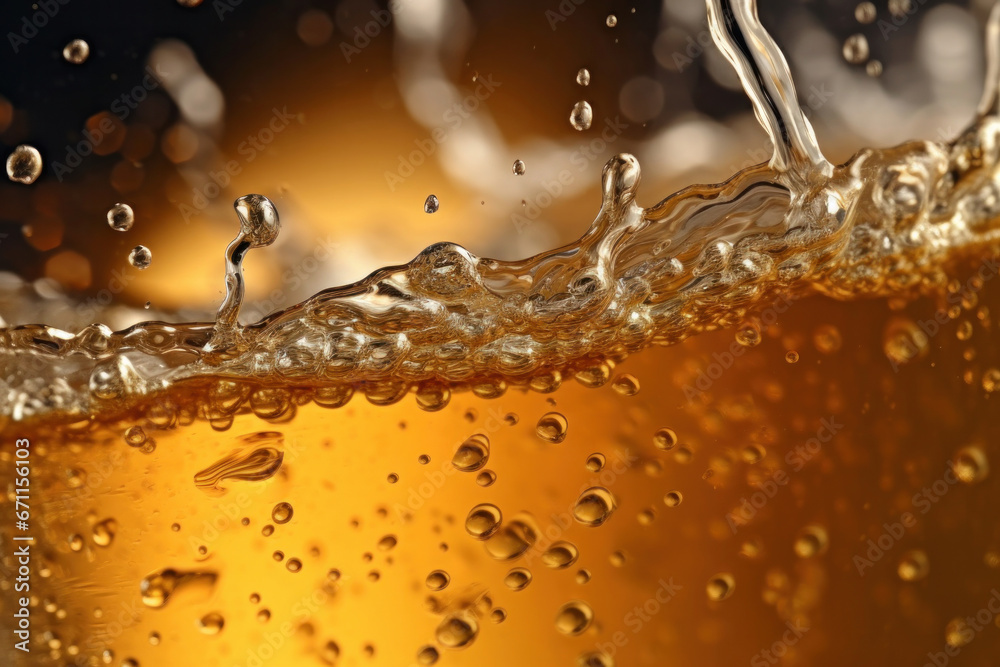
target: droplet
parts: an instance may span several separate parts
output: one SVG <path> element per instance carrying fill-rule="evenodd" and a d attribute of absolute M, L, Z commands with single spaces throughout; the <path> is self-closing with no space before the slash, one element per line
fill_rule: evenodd
<path fill-rule="evenodd" d="M 604 487 L 596 486 L 587 489 L 578 498 L 573 509 L 573 514 L 577 521 L 585 525 L 593 527 L 600 526 L 608 520 L 616 508 L 616 500 L 610 491 Z"/>
<path fill-rule="evenodd" d="M 557 444 L 565 440 L 568 430 L 568 421 L 563 415 L 557 412 L 549 412 L 542 416 L 538 421 L 536 427 L 536 432 L 539 437 L 547 442 Z"/>
<path fill-rule="evenodd" d="M 664 496 L 663 501 L 666 506 L 671 508 L 679 506 L 683 499 L 683 494 L 679 491 L 674 490 L 667 492 Z"/>
<path fill-rule="evenodd" d="M 639 380 L 630 374 L 623 374 L 615 378 L 612 384 L 612 388 L 619 394 L 623 396 L 634 396 L 639 392 L 640 388 Z"/>
<path fill-rule="evenodd" d="M 280 221 L 278 213 L 274 205 L 266 196 L 257 194 L 249 194 L 237 198 L 234 203 L 234 208 L 240 221 L 242 238 L 250 243 L 252 248 L 266 247 L 276 239 L 280 231 Z"/>
<path fill-rule="evenodd" d="M 952 466 L 955 474 L 959 480 L 966 484 L 972 484 L 980 482 L 986 478 L 989 472 L 989 463 L 986 455 L 980 447 L 974 445 L 963 447 L 957 451 Z"/>
<path fill-rule="evenodd" d="M 494 505 L 487 503 L 474 506 L 470 511 L 466 519 L 465 526 L 467 532 L 473 537 L 480 540 L 485 540 L 494 535 L 501 525 L 502 517 L 500 509 Z"/>
<path fill-rule="evenodd" d="M 116 520 L 112 518 L 108 518 L 94 525 L 92 530 L 93 540 L 97 546 L 105 547 L 110 546 L 117 532 L 117 524 Z"/>
<path fill-rule="evenodd" d="M 581 569 L 576 573 L 575 578 L 576 583 L 583 585 L 590 582 L 592 575 L 590 571 L 586 569 Z"/>
<path fill-rule="evenodd" d="M 874 59 L 869 61 L 866 65 L 865 70 L 869 77 L 876 78 L 882 75 L 883 69 L 883 65 L 881 61 Z"/>
<path fill-rule="evenodd" d="M 869 24 L 873 22 L 878 14 L 875 5 L 871 2 L 865 1 L 858 4 L 855 8 L 855 17 L 858 22 L 864 24 Z"/>
<path fill-rule="evenodd" d="M 547 567 L 554 569 L 564 569 L 569 567 L 575 563 L 579 556 L 579 551 L 575 545 L 566 541 L 560 541 L 551 545 L 542 555 L 541 559 L 543 564 Z"/>
<path fill-rule="evenodd" d="M 477 484 L 482 487 L 489 487 L 497 480 L 497 474 L 491 470 L 484 470 L 477 475 L 476 480 Z"/>
<path fill-rule="evenodd" d="M 199 629 L 203 634 L 214 635 L 222 631 L 225 624 L 224 616 L 216 612 L 212 612 L 202 617 L 199 622 Z"/>
<path fill-rule="evenodd" d="M 472 614 L 459 612 L 446 617 L 437 628 L 435 634 L 438 643 L 445 647 L 454 649 L 463 648 L 471 644 L 475 639 L 479 631 L 478 623 Z"/>
<path fill-rule="evenodd" d="M 40 174 L 42 169 L 42 158 L 38 150 L 28 145 L 18 145 L 7 158 L 6 167 L 8 178 L 12 181 L 24 184 L 33 184 Z"/>
<path fill-rule="evenodd" d="M 427 588 L 433 591 L 438 591 L 442 590 L 448 586 L 450 582 L 450 576 L 445 570 L 434 570 L 427 575 L 425 582 Z"/>
<path fill-rule="evenodd" d="M 429 214 L 433 214 L 439 210 L 439 200 L 435 195 L 431 194 L 426 199 L 424 203 L 424 212 Z"/>
<path fill-rule="evenodd" d="M 293 515 L 293 508 L 291 504 L 287 502 L 281 502 L 276 504 L 272 510 L 272 520 L 277 524 L 284 524 L 289 522 Z"/>
<path fill-rule="evenodd" d="M 133 226 L 134 220 L 134 214 L 133 210 L 128 204 L 120 203 L 116 203 L 107 211 L 107 220 L 109 225 L 113 230 L 123 232 L 127 231 Z"/>
<path fill-rule="evenodd" d="M 572 601 L 563 605 L 556 614 L 555 624 L 558 631 L 565 635 L 572 636 L 578 635 L 584 632 L 590 625 L 593 619 L 593 612 L 591 608 L 587 603 L 580 601 Z"/>
<path fill-rule="evenodd" d="M 537 538 L 537 530 L 526 521 L 521 519 L 514 519 L 505 524 L 490 537 L 485 543 L 487 553 L 496 560 L 511 560 L 520 556 L 528 550 L 535 542 Z"/>
<path fill-rule="evenodd" d="M 142 427 L 138 425 L 134 425 L 125 430 L 124 439 L 127 444 L 132 447 L 140 447 L 146 443 L 147 437 Z"/>
<path fill-rule="evenodd" d="M 573 128 L 579 131 L 587 130 L 591 127 L 593 119 L 593 111 L 590 104 L 586 101 L 581 100 L 576 103 L 572 109 L 570 116 L 570 122 Z"/>
<path fill-rule="evenodd" d="M 592 472 L 600 472 L 604 467 L 606 463 L 606 457 L 600 453 L 594 453 L 589 456 L 586 462 L 587 469 Z"/>
<path fill-rule="evenodd" d="M 735 588 L 735 581 L 731 574 L 725 573 L 720 573 L 711 578 L 706 585 L 706 592 L 710 600 L 718 602 L 726 599 L 731 596 Z"/>
<path fill-rule="evenodd" d="M 914 549 L 903 554 L 899 562 L 897 569 L 897 573 L 902 580 L 910 582 L 920 580 L 924 578 L 928 575 L 930 566 L 929 560 L 925 552 L 919 549 Z"/>
<path fill-rule="evenodd" d="M 507 617 L 507 612 L 502 608 L 498 608 L 493 609 L 490 613 L 490 619 L 494 624 L 499 624 L 505 621 Z"/>
<path fill-rule="evenodd" d="M 797 536 L 793 546 L 794 552 L 801 558 L 808 558 L 821 555 L 826 552 L 828 545 L 828 536 L 826 531 L 822 526 L 814 525 L 810 525 L 802 529 Z"/>
<path fill-rule="evenodd" d="M 848 37 L 844 43 L 842 51 L 844 59 L 851 64 L 860 64 L 864 62 L 868 59 L 870 51 L 867 39 L 863 34 L 858 33 Z"/>
<path fill-rule="evenodd" d="M 790 364 L 796 364 L 799 360 L 799 355 L 797 351 L 791 350 L 786 353 L 785 358 L 786 362 Z"/>
<path fill-rule="evenodd" d="M 300 559 L 296 558 L 290 558 L 286 563 L 286 568 L 291 572 L 295 573 L 299 572 L 302 568 L 302 563 Z"/>
<path fill-rule="evenodd" d="M 525 164 L 522 160 L 518 159 L 513 162 L 512 170 L 514 174 L 519 176 L 524 174 L 526 170 Z"/>
<path fill-rule="evenodd" d="M 484 434 L 478 433 L 471 436 L 460 445 L 453 456 L 452 463 L 457 470 L 464 472 L 473 472 L 482 469 L 489 460 L 490 444 L 488 437 Z"/>
<path fill-rule="evenodd" d="M 87 42 L 81 39 L 74 39 L 65 46 L 62 52 L 64 59 L 68 62 L 74 64 L 82 64 L 88 59 L 90 52 L 90 48 Z"/>
<path fill-rule="evenodd" d="M 616 26 L 618 21 L 616 16 L 613 14 L 609 14 L 606 19 L 606 24 L 610 29 Z"/>
<path fill-rule="evenodd" d="M 151 263 L 152 257 L 151 251 L 147 247 L 140 245 L 136 245 L 131 251 L 128 257 L 129 263 L 134 267 L 140 270 L 143 270 L 149 267 Z"/>
<path fill-rule="evenodd" d="M 577 72 L 576 79 L 576 83 L 581 86 L 588 86 L 591 80 L 591 74 L 587 68 L 582 68 Z"/>
<path fill-rule="evenodd" d="M 524 568 L 513 568 L 505 575 L 504 582 L 507 587 L 513 591 L 522 591 L 531 583 L 533 576 L 530 571 Z"/>

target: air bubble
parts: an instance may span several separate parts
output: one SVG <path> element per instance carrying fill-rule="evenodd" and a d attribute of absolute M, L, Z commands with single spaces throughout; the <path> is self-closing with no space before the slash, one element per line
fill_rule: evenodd
<path fill-rule="evenodd" d="M 466 518 L 465 527 L 468 534 L 477 539 L 482 540 L 486 540 L 496 533 L 500 527 L 502 519 L 502 515 L 500 509 L 493 504 L 485 503 L 473 507 Z"/>
<path fill-rule="evenodd" d="M 531 583 L 533 576 L 530 571 L 524 568 L 513 568 L 505 576 L 504 583 L 511 591 L 522 591 Z"/>
<path fill-rule="evenodd" d="M 64 59 L 69 63 L 78 65 L 84 63 L 88 58 L 90 54 L 90 48 L 87 42 L 81 39 L 74 39 L 67 44 L 63 49 L 62 54 Z"/>
<path fill-rule="evenodd" d="M 606 19 L 605 23 L 610 29 L 616 26 L 618 22 L 617 17 L 613 14 L 609 14 Z"/>
<path fill-rule="evenodd" d="M 427 588 L 433 591 L 440 591 L 446 588 L 450 582 L 450 576 L 445 570 L 434 570 L 428 574 L 425 580 L 425 584 Z"/>
<path fill-rule="evenodd" d="M 127 231 L 133 226 L 134 220 L 134 214 L 133 210 L 128 204 L 120 203 L 116 203 L 107 211 L 107 221 L 112 230 L 123 232 Z"/>
<path fill-rule="evenodd" d="M 452 464 L 456 469 L 462 472 L 473 472 L 482 469 L 489 460 L 490 450 L 490 442 L 486 435 L 478 433 L 471 436 L 462 443 L 453 455 Z"/>
<path fill-rule="evenodd" d="M 930 565 L 929 560 L 925 552 L 919 549 L 914 549 L 903 554 L 898 564 L 897 569 L 898 576 L 904 581 L 910 582 L 922 580 L 929 574 Z"/>
<path fill-rule="evenodd" d="M 593 612 L 591 608 L 587 603 L 580 601 L 572 601 L 563 605 L 557 613 L 555 623 L 557 630 L 561 633 L 568 636 L 574 636 L 583 633 L 591 624 L 593 620 Z"/>
<path fill-rule="evenodd" d="M 216 612 L 212 612 L 203 616 L 199 622 L 199 629 L 203 634 L 212 635 L 220 633 L 224 627 L 225 623 L 224 617 L 220 614 Z"/>
<path fill-rule="evenodd" d="M 292 505 L 287 502 L 280 502 L 273 507 L 271 515 L 275 524 L 283 524 L 287 523 L 291 520 L 294 511 Z"/>
<path fill-rule="evenodd" d="M 537 423 L 536 428 L 537 435 L 544 441 L 555 444 L 561 443 L 565 440 L 568 430 L 568 421 L 563 415 L 557 412 L 550 412 L 542 416 Z"/>
<path fill-rule="evenodd" d="M 612 384 L 612 388 L 619 394 L 623 396 L 634 396 L 640 391 L 640 385 L 638 379 L 630 374 L 624 374 L 615 378 Z"/>
<path fill-rule="evenodd" d="M 862 24 L 870 24 L 876 19 L 877 13 L 875 5 L 871 2 L 866 1 L 858 4 L 855 8 L 854 14 L 857 21 Z"/>
<path fill-rule="evenodd" d="M 864 62 L 868 59 L 870 51 L 867 39 L 863 34 L 858 33 L 850 36 L 845 40 L 842 50 L 843 56 L 846 61 L 851 64 L 860 64 Z"/>
<path fill-rule="evenodd" d="M 565 569 L 573 565 L 577 560 L 579 556 L 579 551 L 575 545 L 566 541 L 560 541 L 553 544 L 542 554 L 541 561 L 547 567 L 553 569 Z"/>
<path fill-rule="evenodd" d="M 989 464 L 986 455 L 979 446 L 966 446 L 958 450 L 952 465 L 955 474 L 962 483 L 973 484 L 983 481 L 989 473 Z"/>
<path fill-rule="evenodd" d="M 583 86 L 588 86 L 591 80 L 591 75 L 588 69 L 582 67 L 577 73 L 575 81 L 578 85 Z"/>
<path fill-rule="evenodd" d="M 514 174 L 519 176 L 524 175 L 526 170 L 525 164 L 522 160 L 518 159 L 513 162 L 512 170 Z"/>
<path fill-rule="evenodd" d="M 725 573 L 720 573 L 711 578 L 706 585 L 706 593 L 709 599 L 716 602 L 724 600 L 731 596 L 735 588 L 735 581 L 731 574 Z"/>
<path fill-rule="evenodd" d="M 429 214 L 433 214 L 439 210 L 439 200 L 435 195 L 431 194 L 425 199 L 424 206 L 424 212 Z"/>
<path fill-rule="evenodd" d="M 143 270 L 149 267 L 151 263 L 152 257 L 151 251 L 146 247 L 142 245 L 136 245 L 131 251 L 128 257 L 129 263 L 134 267 L 140 270 Z"/>
<path fill-rule="evenodd" d="M 469 613 L 460 612 L 445 618 L 437 628 L 435 634 L 438 643 L 447 648 L 463 648 L 474 642 L 479 629 L 477 620 Z"/>
<path fill-rule="evenodd" d="M 574 106 L 570 115 L 570 122 L 573 128 L 579 131 L 587 130 L 591 127 L 593 120 L 593 111 L 590 104 L 586 101 L 578 101 Z"/>
<path fill-rule="evenodd" d="M 8 177 L 11 181 L 26 184 L 33 184 L 40 174 L 42 169 L 42 158 L 38 150 L 28 145 L 18 145 L 7 158 L 6 167 Z"/>
<path fill-rule="evenodd" d="M 600 526 L 608 520 L 616 508 L 616 500 L 612 493 L 604 487 L 597 486 L 586 489 L 578 498 L 573 508 L 574 518 L 581 524 L 593 527 Z"/>

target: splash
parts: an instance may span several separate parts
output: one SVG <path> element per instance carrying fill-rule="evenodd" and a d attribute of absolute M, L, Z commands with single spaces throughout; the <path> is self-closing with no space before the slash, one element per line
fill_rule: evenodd
<path fill-rule="evenodd" d="M 762 302 L 779 294 L 822 294 L 841 299 L 931 293 L 941 289 L 954 262 L 1000 251 L 998 79 L 1000 75 L 1000 10 L 994 8 L 988 24 L 988 78 L 977 116 L 952 143 L 918 141 L 887 149 L 863 149 L 844 165 L 834 166 L 824 156 L 798 102 L 786 59 L 760 23 L 753 0 L 708 0 L 711 35 L 738 74 L 760 122 L 775 147 L 769 163 L 747 168 L 721 184 L 691 186 L 646 209 L 636 203 L 641 170 L 635 157 L 621 153 L 604 166 L 602 204 L 595 221 L 579 241 L 519 262 L 484 259 L 453 243 L 432 244 L 408 264 L 380 269 L 356 284 L 330 289 L 247 327 L 237 321 L 243 295 L 242 260 L 248 250 L 269 244 L 279 231 L 278 215 L 267 198 L 252 194 L 235 202 L 242 230 L 227 250 L 226 296 L 215 323 L 169 324 L 150 321 L 116 333 L 96 324 L 73 334 L 37 324 L 0 330 L 0 414 L 17 421 L 37 415 L 91 416 L 125 409 L 152 395 L 180 385 L 208 418 L 217 418 L 247 400 L 273 416 L 292 405 L 291 390 L 306 391 L 321 405 L 340 406 L 358 389 L 374 404 L 390 404 L 411 392 L 438 397 L 434 410 L 456 389 L 469 389 L 484 397 L 500 396 L 511 385 L 552 392 L 569 376 L 593 387 L 607 382 L 613 364 L 647 346 L 673 344 L 699 333 L 737 324 Z"/>

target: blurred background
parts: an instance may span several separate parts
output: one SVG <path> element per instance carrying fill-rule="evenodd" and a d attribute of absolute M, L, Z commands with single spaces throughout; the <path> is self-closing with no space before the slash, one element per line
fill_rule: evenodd
<path fill-rule="evenodd" d="M 583 233 L 598 210 L 601 167 L 615 152 L 632 152 L 643 166 L 640 203 L 648 207 L 688 183 L 722 181 L 744 166 L 768 160 L 771 150 L 733 71 L 712 44 L 701 0 L 626 2 L 603 0 L 510 0 L 503 2 L 442 0 L 340 1 L 150 0 L 4 2 L 0 12 L 6 43 L 0 47 L 0 144 L 5 156 L 23 142 L 39 149 L 45 166 L 34 185 L 0 181 L 0 316 L 9 324 L 43 322 L 74 330 L 98 319 L 118 329 L 149 318 L 175 321 L 211 318 L 224 290 L 222 252 L 237 230 L 232 200 L 251 191 L 273 199 L 284 227 L 275 246 L 250 256 L 244 322 L 294 303 L 325 287 L 359 280 L 379 266 L 406 262 L 428 244 L 449 239 L 479 255 L 514 260 L 569 242 Z M 827 156 L 840 163 L 863 146 L 887 146 L 913 138 L 951 139 L 971 117 L 983 83 L 982 29 L 990 0 L 953 3 L 917 0 L 868 2 L 768 0 L 759 12 L 790 61 L 801 98 Z M 118 201 L 133 207 L 136 224 L 124 234 L 109 228 L 105 213 Z M 583 99 L 593 108 L 593 126 L 580 132 L 569 123 L 570 109 Z M 141 271 L 128 264 L 129 251 L 141 243 L 153 253 L 150 267 Z M 74 38 L 86 41 L 90 55 L 81 63 L 69 62 L 62 51 Z M 440 210 L 429 216 L 422 206 L 430 193 L 439 197 Z M 582 67 L 590 73 L 588 86 L 576 82 Z M 514 160 L 525 162 L 524 175 L 514 174 Z"/>

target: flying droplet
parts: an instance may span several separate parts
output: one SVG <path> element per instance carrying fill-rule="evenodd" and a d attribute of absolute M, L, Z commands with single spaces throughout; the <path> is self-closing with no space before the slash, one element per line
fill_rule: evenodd
<path fill-rule="evenodd" d="M 710 600 L 718 602 L 726 599 L 731 596 L 735 588 L 735 581 L 731 574 L 725 573 L 720 573 L 711 578 L 706 585 L 706 592 Z"/>
<path fill-rule="evenodd" d="M 591 625 L 593 618 L 593 611 L 587 603 L 580 601 L 572 601 L 563 605 L 556 614 L 555 624 L 558 631 L 565 635 L 572 636 L 578 635 L 582 633 Z"/>
<path fill-rule="evenodd" d="M 480 540 L 485 540 L 492 536 L 499 529 L 502 519 L 502 515 L 500 509 L 494 505 L 487 503 L 475 506 L 470 510 L 465 523 L 466 531 L 473 537 Z"/>
<path fill-rule="evenodd" d="M 591 75 L 588 69 L 582 68 L 577 72 L 576 79 L 576 83 L 581 86 L 588 86 L 591 80 Z"/>
<path fill-rule="evenodd" d="M 593 119 L 593 111 L 590 104 L 586 101 L 578 101 L 572 109 L 570 116 L 570 122 L 573 128 L 579 131 L 587 130 L 591 127 Z"/>
<path fill-rule="evenodd" d="M 867 60 L 870 52 L 868 42 L 866 38 L 863 34 L 858 33 L 848 37 L 845 41 L 842 50 L 843 56 L 846 61 L 851 64 L 861 64 Z"/>
<path fill-rule="evenodd" d="M 276 504 L 272 510 L 272 518 L 275 524 L 284 524 L 289 522 L 293 515 L 293 508 L 291 504 L 287 502 L 281 502 Z"/>
<path fill-rule="evenodd" d="M 490 449 L 490 442 L 486 435 L 478 433 L 471 436 L 460 445 L 453 456 L 452 463 L 457 470 L 464 472 L 473 472 L 479 470 L 485 466 L 489 459 Z"/>
<path fill-rule="evenodd" d="M 116 203 L 107 211 L 107 220 L 109 225 L 113 230 L 122 232 L 127 231 L 131 228 L 134 222 L 134 215 L 133 210 L 128 204 L 120 203 Z"/>
<path fill-rule="evenodd" d="M 578 498 L 573 509 L 573 514 L 577 521 L 585 525 L 593 527 L 600 526 L 608 520 L 616 508 L 617 504 L 615 498 L 609 490 L 603 487 L 597 486 L 586 489 Z"/>
<path fill-rule="evenodd" d="M 86 41 L 79 39 L 74 39 L 65 46 L 62 52 L 63 57 L 67 62 L 78 65 L 83 63 L 88 59 L 90 52 L 90 48 Z"/>
<path fill-rule="evenodd" d="M 28 145 L 18 145 L 7 158 L 6 167 L 8 178 L 12 181 L 24 184 L 32 184 L 40 175 L 42 168 L 42 158 L 38 150 Z"/>
<path fill-rule="evenodd" d="M 522 160 L 518 159 L 513 162 L 512 170 L 514 174 L 519 176 L 524 174 L 526 170 L 525 164 Z"/>
<path fill-rule="evenodd" d="M 616 16 L 613 14 L 609 14 L 606 19 L 606 24 L 610 29 L 616 26 L 618 21 Z"/>
<path fill-rule="evenodd" d="M 151 252 L 146 246 L 138 245 L 133 248 L 128 257 L 129 263 L 134 267 L 142 271 L 151 265 L 152 256 Z"/>
<path fill-rule="evenodd" d="M 437 628 L 435 634 L 438 643 L 447 648 L 462 648 L 467 646 L 475 640 L 479 630 L 478 623 L 473 615 L 461 612 L 449 616 L 442 621 Z"/>
<path fill-rule="evenodd" d="M 543 440 L 550 443 L 557 444 L 564 441 L 568 431 L 568 421 L 563 415 L 557 412 L 549 412 L 542 416 L 537 423 L 536 428 L 537 435 Z"/>
<path fill-rule="evenodd" d="M 424 203 L 424 212 L 430 214 L 437 212 L 439 209 L 439 200 L 435 195 L 431 194 L 426 199 Z"/>

